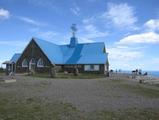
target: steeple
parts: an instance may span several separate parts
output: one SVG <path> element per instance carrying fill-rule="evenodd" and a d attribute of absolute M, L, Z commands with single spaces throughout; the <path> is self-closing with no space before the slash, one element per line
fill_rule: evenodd
<path fill-rule="evenodd" d="M 76 30 L 77 32 L 76 24 L 72 24 L 71 28 L 72 32 L 72 36 L 70 40 L 70 47 L 75 47 L 78 43 L 78 41 L 76 37 L 75 36 Z"/>

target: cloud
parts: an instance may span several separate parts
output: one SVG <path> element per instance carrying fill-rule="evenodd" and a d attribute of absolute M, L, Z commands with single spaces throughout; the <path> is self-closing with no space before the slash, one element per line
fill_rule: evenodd
<path fill-rule="evenodd" d="M 103 31 L 98 30 L 96 26 L 92 24 L 85 24 L 80 28 L 79 35 L 79 40 L 82 42 L 92 42 L 97 41 L 94 39 L 99 38 L 106 37 L 108 34 L 108 32 L 106 31 L 103 32 Z"/>
<path fill-rule="evenodd" d="M 134 8 L 130 6 L 126 3 L 117 4 L 109 3 L 107 6 L 107 11 L 101 16 L 107 20 L 110 20 L 115 26 L 120 27 L 129 27 L 134 28 L 135 26 L 136 21 L 137 23 L 137 17 L 135 15 Z"/>
<path fill-rule="evenodd" d="M 140 65 L 138 62 L 143 56 L 142 48 L 135 48 L 133 49 L 127 46 L 113 46 L 115 47 L 107 48 L 107 51 L 109 54 L 110 68 L 113 69 L 121 68 L 126 70 L 131 69 L 135 69 L 141 66 Z M 134 65 L 134 60 L 137 63 L 135 64 Z"/>
<path fill-rule="evenodd" d="M 46 30 L 45 32 L 42 28 L 42 31 L 41 29 L 36 27 L 37 28 L 32 28 L 28 30 L 31 32 L 32 32 L 33 36 L 39 38 L 52 42 L 58 44 L 66 44 L 70 38 L 70 36 L 64 35 L 55 31 L 51 30 Z"/>
<path fill-rule="evenodd" d="M 0 45 L 11 46 L 17 47 L 21 47 L 22 45 L 22 47 L 26 45 L 28 43 L 24 41 L 20 41 L 14 40 L 11 41 L 7 40 L 9 41 L 5 40 L 0 40 Z"/>
<path fill-rule="evenodd" d="M 153 58 L 152 61 L 154 64 L 159 64 L 159 57 L 155 57 L 157 58 Z"/>
<path fill-rule="evenodd" d="M 36 26 L 46 26 L 47 24 L 42 22 L 36 21 L 30 18 L 26 17 L 17 17 L 22 21 Z"/>
<path fill-rule="evenodd" d="M 47 31 L 45 32 L 41 32 L 37 33 L 37 36 L 41 37 L 39 38 L 50 40 L 56 38 L 54 37 L 58 35 L 58 33 L 57 32 L 51 31 Z"/>
<path fill-rule="evenodd" d="M 80 36 L 79 39 L 81 43 L 90 43 L 95 42 L 93 40 L 82 36 Z"/>
<path fill-rule="evenodd" d="M 107 50 L 109 54 L 110 67 L 113 69 L 120 68 L 127 70 L 132 70 L 137 68 L 142 69 L 147 69 L 151 70 L 155 69 L 159 69 L 155 67 L 155 64 L 157 64 L 159 59 L 155 58 L 158 56 L 152 57 L 151 58 L 151 62 L 149 59 L 145 59 L 145 55 L 147 56 L 145 52 L 145 49 L 149 48 L 148 44 L 159 44 L 159 34 L 155 31 L 157 31 L 157 26 L 158 22 L 157 19 L 152 19 L 148 21 L 143 25 L 142 24 L 141 30 L 145 31 L 146 32 L 132 34 L 130 33 L 125 36 L 117 42 L 116 41 L 114 45 L 112 48 L 108 48 Z M 142 48 L 141 46 L 142 43 Z M 146 27 L 146 31 L 145 29 Z"/>
<path fill-rule="evenodd" d="M 56 11 L 60 10 L 55 6 L 56 1 L 54 0 L 27 0 L 28 3 L 37 7 L 38 6 L 47 8 L 51 9 L 50 8 Z"/>
<path fill-rule="evenodd" d="M 159 71 L 159 67 L 157 66 L 159 63 L 159 56 L 157 55 L 158 56 L 151 57 L 151 60 L 150 58 L 146 59 L 144 58 L 142 61 L 142 63 L 141 61 L 139 65 L 141 66 L 139 67 L 140 66 L 136 67 L 137 68 L 141 68 L 145 71 Z"/>
<path fill-rule="evenodd" d="M 5 62 L 3 61 L 5 60 L 0 60 L 0 67 L 5 68 L 7 66 L 1 63 Z"/>
<path fill-rule="evenodd" d="M 88 2 L 96 2 L 98 0 L 88 0 Z"/>
<path fill-rule="evenodd" d="M 127 61 L 131 61 L 141 57 L 142 55 L 142 54 L 139 50 L 135 49 L 137 50 L 132 50 L 130 47 L 130 49 L 127 47 L 124 48 L 123 46 L 123 48 L 119 47 L 115 46 L 117 47 L 108 48 L 107 50 L 109 54 L 110 59 L 118 61 L 125 61 L 123 62 Z"/>
<path fill-rule="evenodd" d="M 158 34 L 154 32 L 146 32 L 148 33 L 144 33 L 138 34 L 130 35 L 122 39 L 118 42 L 117 43 L 117 44 L 128 45 L 135 44 L 148 43 L 155 44 L 155 43 L 159 44 L 159 34 Z"/>
<path fill-rule="evenodd" d="M 75 4 L 73 8 L 70 8 L 71 11 L 74 15 L 79 16 L 80 14 L 80 8 L 76 5 Z"/>
<path fill-rule="evenodd" d="M 28 43 L 28 41 L 18 40 L 0 40 L 0 47 L 1 45 L 0 52 L 1 57 L 0 60 L 0 66 L 1 64 L 1 63 L 7 60 L 10 60 L 13 54 L 18 52 L 18 53 L 22 52 L 22 51 Z M 5 65 L 2 66 L 5 68 Z"/>
<path fill-rule="evenodd" d="M 106 37 L 108 34 L 108 32 L 103 32 L 99 30 L 92 24 L 88 24 L 84 26 L 83 29 L 84 29 L 83 34 L 85 35 L 82 35 L 86 38 L 93 39 L 97 38 Z"/>
<path fill-rule="evenodd" d="M 82 20 L 83 24 L 89 24 L 94 22 L 95 18 L 96 17 L 90 17 L 86 18 Z M 97 17 L 96 18 L 97 20 Z"/>
<path fill-rule="evenodd" d="M 159 31 L 159 19 L 151 19 L 144 24 L 144 25 L 148 30 L 153 31 Z"/>
<path fill-rule="evenodd" d="M 34 33 L 34 36 L 38 37 L 43 39 L 50 40 L 58 36 L 60 34 L 54 31 L 50 30 L 43 31 L 45 30 L 40 30 L 40 28 L 36 28 L 38 27 L 29 29 L 30 33 L 31 31 L 33 35 Z"/>
<path fill-rule="evenodd" d="M 8 10 L 1 8 L 0 9 L 0 19 L 8 19 L 10 16 L 10 12 Z"/>

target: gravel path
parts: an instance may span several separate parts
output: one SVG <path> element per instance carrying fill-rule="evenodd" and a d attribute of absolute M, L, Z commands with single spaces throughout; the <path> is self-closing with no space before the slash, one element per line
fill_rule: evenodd
<path fill-rule="evenodd" d="M 128 84 L 133 84 L 131 85 L 139 84 L 128 80 L 127 81 L 117 80 L 115 81 L 102 78 L 100 79 L 70 79 L 72 80 L 66 79 L 58 79 L 40 78 L 28 77 L 20 76 L 16 76 L 17 82 L 13 83 L 5 84 L 0 84 L 0 94 L 10 94 L 14 95 L 15 98 L 21 98 L 23 99 L 28 98 L 37 97 L 41 99 L 45 102 L 51 102 L 58 101 L 67 102 L 72 104 L 80 109 L 80 110 L 85 111 L 109 110 L 114 110 L 130 108 L 135 108 L 133 107 L 142 108 L 159 108 L 159 98 L 149 98 L 142 96 L 121 88 L 120 86 L 121 82 L 125 82 Z"/>

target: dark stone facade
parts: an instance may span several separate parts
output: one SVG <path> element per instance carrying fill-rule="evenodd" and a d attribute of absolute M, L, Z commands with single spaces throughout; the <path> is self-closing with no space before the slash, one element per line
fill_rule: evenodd
<path fill-rule="evenodd" d="M 36 72 L 49 72 L 51 65 L 52 65 L 48 58 L 46 56 L 40 48 L 36 43 L 34 40 L 32 40 L 25 49 L 21 56 L 18 60 L 16 66 L 16 72 L 20 73 L 25 72 L 29 72 L 29 63 L 32 58 L 34 58 L 36 62 L 35 67 L 36 68 L 34 68 Z M 41 57 L 44 61 L 44 67 L 37 67 L 37 62 Z M 26 59 L 28 63 L 28 67 L 22 67 L 22 62 L 25 58 Z"/>
<path fill-rule="evenodd" d="M 62 68 L 63 71 L 67 71 L 71 73 L 73 72 L 75 67 L 77 67 L 80 73 L 85 73 L 83 72 L 87 73 L 91 73 L 89 72 L 93 73 L 97 73 L 104 74 L 105 69 L 104 68 L 104 64 L 100 64 L 99 67 L 99 71 L 85 71 L 84 68 L 84 64 L 80 65 L 63 65 Z"/>
<path fill-rule="evenodd" d="M 85 71 L 84 68 L 84 64 L 80 65 L 52 65 L 50 61 L 33 39 L 32 39 L 30 43 L 28 45 L 23 52 L 21 56 L 18 60 L 16 64 L 16 72 L 19 73 L 29 72 L 29 63 L 33 57 L 35 59 L 36 63 L 34 67 L 35 72 L 41 73 L 44 72 L 42 73 L 46 72 L 49 73 L 51 69 L 51 67 L 56 66 L 56 67 L 58 70 L 59 71 L 63 71 L 72 72 L 76 69 L 74 68 L 77 67 L 79 72 L 81 73 L 86 72 L 90 72 L 104 74 L 105 72 L 105 66 L 104 64 L 100 64 L 99 67 L 99 71 Z M 37 62 L 41 57 L 44 61 L 44 67 L 37 67 Z M 28 64 L 28 67 L 22 67 L 22 63 L 24 59 L 26 59 Z"/>

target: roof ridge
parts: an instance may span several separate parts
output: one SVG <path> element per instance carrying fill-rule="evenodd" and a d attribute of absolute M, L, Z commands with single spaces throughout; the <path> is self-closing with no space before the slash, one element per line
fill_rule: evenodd
<path fill-rule="evenodd" d="M 47 40 L 42 39 L 35 37 L 31 38 L 34 40 L 38 40 L 46 42 L 59 46 L 59 45 Z"/>
<path fill-rule="evenodd" d="M 106 44 L 103 42 L 93 42 L 91 43 L 79 43 L 76 45 L 80 45 L 89 44 L 100 44 L 98 43 Z M 66 46 L 70 44 L 65 44 L 63 45 L 58 45 L 61 46 Z"/>
<path fill-rule="evenodd" d="M 32 38 L 32 39 L 44 41 L 55 45 L 60 46 L 69 45 L 69 42 L 68 44 L 60 45 L 54 43 L 50 41 L 39 38 L 35 37 Z M 104 43 L 104 44 L 106 43 L 102 41 L 100 42 L 94 42 L 82 43 L 77 43 L 80 44 L 93 44 Z"/>

